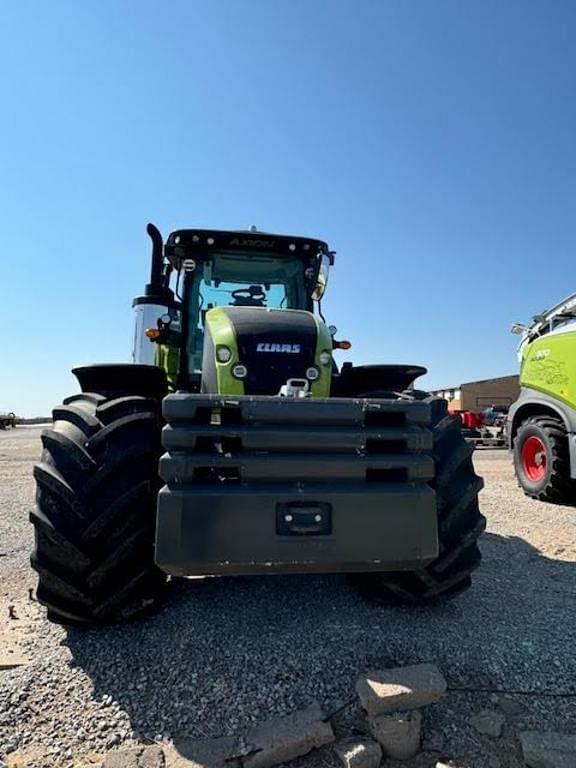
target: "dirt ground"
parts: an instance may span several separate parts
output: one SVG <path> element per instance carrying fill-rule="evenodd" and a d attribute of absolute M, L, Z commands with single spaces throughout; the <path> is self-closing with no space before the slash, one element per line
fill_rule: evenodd
<path fill-rule="evenodd" d="M 35 498 L 30 468 L 40 454 L 39 427 L 21 427 L 0 434 L 0 766 L 39 768 L 99 766 L 106 750 L 136 743 L 171 743 L 183 736 L 219 736 L 317 701 L 332 715 L 337 736 L 349 733 L 359 714 L 353 702 L 355 678 L 365 669 L 409 663 L 436 662 L 450 684 L 445 698 L 425 711 L 424 750 L 415 760 L 400 764 L 410 768 L 432 768 L 439 759 L 452 759 L 456 768 L 519 768 L 523 766 L 518 733 L 533 729 L 576 733 L 576 510 L 530 501 L 517 489 L 507 451 L 477 450 L 475 464 L 486 483 L 481 505 L 489 526 L 482 543 L 483 563 L 469 592 L 446 605 L 416 609 L 376 606 L 361 599 L 344 576 L 174 580 L 163 608 L 156 616 L 122 627 L 68 632 L 47 622 L 43 609 L 34 599 L 35 576 L 27 564 L 33 536 L 26 516 Z M 485 709 L 505 716 L 499 737 L 477 731 L 470 719 Z M 290 764 L 296 768 L 333 768 L 339 764 L 330 747 Z"/>

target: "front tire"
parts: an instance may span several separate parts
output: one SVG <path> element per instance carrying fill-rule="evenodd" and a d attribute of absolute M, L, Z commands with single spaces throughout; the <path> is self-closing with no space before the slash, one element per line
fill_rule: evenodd
<path fill-rule="evenodd" d="M 481 558 L 478 541 L 486 526 L 486 521 L 479 509 L 478 496 L 483 486 L 483 480 L 476 475 L 472 462 L 473 446 L 466 442 L 461 431 L 459 418 L 448 414 L 446 400 L 430 399 L 434 445 L 433 449 L 436 468 L 435 479 L 430 483 L 436 492 L 438 521 L 439 555 L 429 566 L 410 572 L 390 572 L 375 574 L 362 574 L 358 579 L 360 588 L 367 596 L 388 602 L 424 603 L 452 598 L 467 589 L 471 584 L 471 574 L 479 566 Z"/>
<path fill-rule="evenodd" d="M 157 603 L 166 578 L 153 562 L 156 496 L 160 486 L 157 472 L 161 430 L 158 400 L 138 396 L 106 397 L 100 394 L 85 393 L 69 398 L 53 412 L 53 426 L 42 434 L 43 451 L 40 463 L 34 469 L 37 491 L 37 505 L 30 515 L 35 531 L 35 547 L 30 561 L 38 574 L 37 599 L 47 607 L 49 620 L 66 625 L 106 624 L 131 619 L 152 609 Z"/>
<path fill-rule="evenodd" d="M 529 418 L 520 425 L 514 440 L 514 466 L 518 481 L 525 494 L 538 500 L 560 504 L 572 504 L 575 499 L 575 483 L 570 477 L 570 464 L 567 432 L 563 422 L 559 419 L 549 415 L 542 415 Z"/>

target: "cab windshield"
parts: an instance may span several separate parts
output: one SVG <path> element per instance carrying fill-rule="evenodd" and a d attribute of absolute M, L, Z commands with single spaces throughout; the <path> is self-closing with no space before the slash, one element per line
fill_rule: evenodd
<path fill-rule="evenodd" d="M 285 283 L 262 283 L 254 284 L 230 282 L 212 281 L 208 284 L 201 282 L 200 287 L 201 309 L 225 306 L 243 306 L 277 308 L 286 308 L 288 301 L 288 292 Z"/>
<path fill-rule="evenodd" d="M 261 254 L 216 254 L 208 261 L 198 263 L 191 294 L 190 315 L 190 327 L 192 331 L 189 338 L 189 354 L 192 362 L 191 369 L 197 371 L 201 370 L 205 319 L 206 313 L 212 308 L 226 306 L 242 306 L 278 309 L 311 309 L 311 299 L 306 290 L 305 265 L 301 259 L 269 256 Z"/>

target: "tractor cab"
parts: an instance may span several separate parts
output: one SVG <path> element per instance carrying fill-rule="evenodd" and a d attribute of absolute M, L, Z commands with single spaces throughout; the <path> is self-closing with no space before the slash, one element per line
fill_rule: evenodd
<path fill-rule="evenodd" d="M 189 386 L 223 394 L 276 394 L 289 378 L 304 378 L 318 394 L 328 394 L 331 368 L 331 340 L 328 330 L 313 310 L 324 294 L 334 255 L 325 242 L 316 239 L 267 234 L 255 231 L 178 230 L 169 235 L 165 246 L 156 227 L 149 225 L 148 231 L 153 243 L 152 274 L 145 295 L 135 300 L 136 316 L 133 362 L 162 365 L 174 386 Z M 318 355 L 322 356 L 327 362 L 316 366 Z"/>

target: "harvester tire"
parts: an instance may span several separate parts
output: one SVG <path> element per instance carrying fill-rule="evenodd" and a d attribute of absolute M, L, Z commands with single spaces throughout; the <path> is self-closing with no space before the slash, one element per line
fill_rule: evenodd
<path fill-rule="evenodd" d="M 514 463 L 516 475 L 520 486 L 526 495 L 541 501 L 559 504 L 573 504 L 576 498 L 576 485 L 570 476 L 570 463 L 567 431 L 563 423 L 559 418 L 547 414 L 529 418 L 521 424 L 514 439 Z"/>
<path fill-rule="evenodd" d="M 157 475 L 161 429 L 159 400 L 137 396 L 108 397 L 98 394 L 85 393 L 69 398 L 53 412 L 53 426 L 42 434 L 43 454 L 34 471 L 37 488 L 37 505 L 30 515 L 35 531 L 35 547 L 30 561 L 39 578 L 37 598 L 48 609 L 48 618 L 57 623 L 68 625 L 108 624 L 131 619 L 150 611 L 158 601 L 167 577 L 155 566 L 153 554 L 156 498 L 160 482 Z"/>
<path fill-rule="evenodd" d="M 459 418 L 448 414 L 446 400 L 430 399 L 434 442 L 435 478 L 430 484 L 436 492 L 439 542 L 439 556 L 425 568 L 410 572 L 363 573 L 356 578 L 357 585 L 368 598 L 389 602 L 427 603 L 432 601 L 449 599 L 466 590 L 471 584 L 471 574 L 479 566 L 481 558 L 478 541 L 486 526 L 486 521 L 479 509 L 478 496 L 483 486 L 483 480 L 476 475 L 472 462 L 473 446 L 466 442 L 461 431 Z"/>

